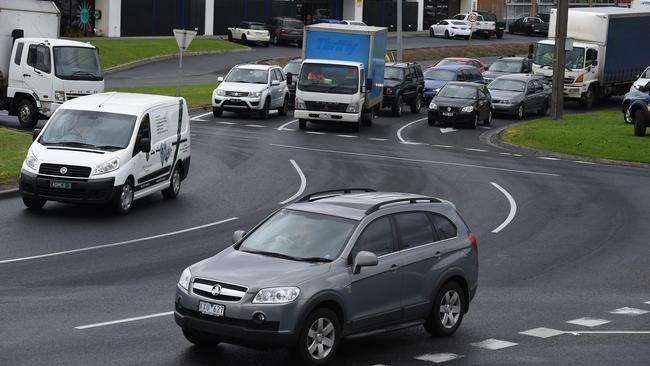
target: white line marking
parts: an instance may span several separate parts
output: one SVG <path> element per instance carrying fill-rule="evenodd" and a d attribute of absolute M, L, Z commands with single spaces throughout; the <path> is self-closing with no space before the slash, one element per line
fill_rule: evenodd
<path fill-rule="evenodd" d="M 511 155 L 513 156 L 520 157 L 524 156 L 522 154 L 518 154 L 514 153 L 514 154 Z"/>
<path fill-rule="evenodd" d="M 250 127 L 257 128 L 265 128 L 266 126 L 254 124 L 248 124 L 244 126 Z"/>
<path fill-rule="evenodd" d="M 505 152 L 501 152 L 498 154 L 510 156 L 514 156 L 514 154 Z"/>
<path fill-rule="evenodd" d="M 215 122 L 219 124 L 229 125 L 233 125 L 238 124 L 234 122 L 220 121 L 219 122 Z"/>
<path fill-rule="evenodd" d="M 564 333 L 576 335 L 583 334 L 650 334 L 650 331 L 567 331 Z"/>
<path fill-rule="evenodd" d="M 435 144 L 430 145 L 434 147 L 445 148 L 453 148 L 453 146 L 449 145 L 443 145 Z"/>
<path fill-rule="evenodd" d="M 587 317 L 583 317 L 583 318 L 576 319 L 565 322 L 567 323 L 588 327 L 593 327 L 609 323 L 611 322 L 609 320 L 592 318 Z"/>
<path fill-rule="evenodd" d="M 444 134 L 451 132 L 454 132 L 458 130 L 454 128 L 440 128 L 440 132 Z"/>
<path fill-rule="evenodd" d="M 464 148 L 464 150 L 478 152 L 486 152 L 488 151 L 483 149 L 469 148 Z"/>
<path fill-rule="evenodd" d="M 290 160 L 291 164 L 293 165 L 297 172 L 301 180 L 299 189 L 294 195 L 287 199 L 279 203 L 282 205 L 286 204 L 292 201 L 301 195 L 304 191 L 306 187 L 306 178 L 302 171 L 298 165 L 294 160 Z"/>
<path fill-rule="evenodd" d="M 647 302 L 643 302 L 646 304 L 650 305 L 650 301 L 645 301 Z"/>
<path fill-rule="evenodd" d="M 507 341 L 506 341 L 494 339 L 488 339 L 483 341 L 470 344 L 473 346 L 486 349 L 489 350 L 497 350 L 514 346 L 518 345 L 519 344 Z"/>
<path fill-rule="evenodd" d="M 325 132 L 311 131 L 307 131 L 304 133 L 318 135 L 322 135 L 326 134 Z"/>
<path fill-rule="evenodd" d="M 81 330 L 98 327 L 135 321 L 153 318 L 158 317 L 169 316 L 175 313 L 171 311 L 167 312 L 137 317 L 129 318 L 118 320 L 105 322 L 80 326 L 75 327 L 75 329 Z"/>
<path fill-rule="evenodd" d="M 413 142 L 407 141 L 409 142 L 403 142 L 403 144 L 410 145 L 424 145 L 424 143 L 420 142 Z"/>
<path fill-rule="evenodd" d="M 388 139 L 384 138 L 368 138 L 368 140 L 377 141 L 389 141 Z"/>
<path fill-rule="evenodd" d="M 537 157 L 537 158 L 542 160 L 557 161 L 561 160 L 562 159 L 550 157 Z"/>
<path fill-rule="evenodd" d="M 205 117 L 206 116 L 211 115 L 214 113 L 212 112 L 208 112 L 197 116 L 192 117 L 192 120 L 194 120 Z"/>
<path fill-rule="evenodd" d="M 292 132 L 297 131 L 297 129 L 291 128 L 284 128 L 282 131 Z"/>
<path fill-rule="evenodd" d="M 548 173 L 531 171 L 515 170 L 503 168 L 484 166 L 468 164 L 448 162 L 428 160 L 416 159 L 391 156 L 362 153 L 351 152 L 320 149 L 311 148 L 279 144 L 269 144 L 273 146 L 284 148 L 318 152 L 322 152 L 345 155 L 360 156 L 390 160 L 416 162 L 420 163 L 435 164 L 453 166 L 482 169 L 500 171 L 536 175 L 559 177 L 560 175 L 552 173 Z"/>
<path fill-rule="evenodd" d="M 419 356 L 413 357 L 417 360 L 431 362 L 436 364 L 445 362 L 464 357 L 465 356 L 452 353 L 437 353 L 435 354 L 424 354 Z"/>
<path fill-rule="evenodd" d="M 586 161 L 574 161 L 575 163 L 586 164 L 590 165 L 594 165 L 597 163 Z"/>
<path fill-rule="evenodd" d="M 191 121 L 197 121 L 204 122 L 208 122 L 207 120 L 195 118 L 196 119 L 191 119 Z"/>
<path fill-rule="evenodd" d="M 636 308 L 625 307 L 621 308 L 610 311 L 611 314 L 627 315 L 631 316 L 635 316 L 645 314 L 650 312 L 650 311 L 640 309 Z"/>
<path fill-rule="evenodd" d="M 504 222 L 492 231 L 492 233 L 498 233 L 504 228 L 512 221 L 515 216 L 517 210 L 517 206 L 515 201 L 511 195 L 503 188 L 499 185 L 497 183 L 491 182 L 492 185 L 503 193 L 506 197 L 509 202 L 510 206 L 510 210 L 508 215 Z"/>
<path fill-rule="evenodd" d="M 335 136 L 346 138 L 356 138 L 359 136 L 349 135 L 339 134 Z"/>
<path fill-rule="evenodd" d="M 198 230 L 236 220 L 239 218 L 237 217 L 233 217 L 228 219 L 223 220 L 198 226 L 168 233 L 130 240 L 114 243 L 94 246 L 64 251 L 32 256 L 12 259 L 1 260 L 0 264 L 11 263 L 43 258 L 93 250 L 119 246 L 161 238 Z"/>
<path fill-rule="evenodd" d="M 397 131 L 397 135 L 398 139 L 401 143 L 408 143 L 401 135 L 403 130 L 416 123 L 427 120 L 429 118 L 422 118 L 417 120 L 416 120 L 406 124 Z"/>
<path fill-rule="evenodd" d="M 566 333 L 565 332 L 553 329 L 541 327 L 542 328 L 537 328 L 528 330 L 520 333 L 521 334 L 527 335 L 540 338 L 547 338 L 559 335 Z"/>
<path fill-rule="evenodd" d="M 277 128 L 278 131 L 290 130 L 285 127 L 296 122 L 298 122 L 297 118 L 284 124 Z M 292 130 L 295 131 L 295 129 Z"/>

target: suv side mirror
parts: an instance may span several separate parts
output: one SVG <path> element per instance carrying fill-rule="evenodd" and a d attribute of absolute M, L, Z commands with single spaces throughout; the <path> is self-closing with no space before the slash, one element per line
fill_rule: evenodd
<path fill-rule="evenodd" d="M 278 86 L 280 85 L 280 81 L 278 80 L 272 80 L 271 82 L 271 86 Z"/>
<path fill-rule="evenodd" d="M 360 273 L 361 268 L 363 267 L 376 266 L 378 263 L 378 258 L 374 253 L 366 251 L 360 251 L 356 256 L 353 262 L 352 270 L 354 275 Z"/>
<path fill-rule="evenodd" d="M 33 132 L 32 137 L 32 141 L 35 141 L 38 137 L 42 130 L 40 129 L 34 129 Z"/>
<path fill-rule="evenodd" d="M 219 76 L 218 78 L 217 76 L 217 82 L 221 83 L 222 82 L 224 81 L 224 77 L 223 76 Z"/>
<path fill-rule="evenodd" d="M 151 142 L 150 138 L 141 138 L 139 142 L 139 149 L 141 152 L 148 153 L 151 151 Z"/>
<path fill-rule="evenodd" d="M 292 73 L 288 73 L 287 72 L 286 77 L 287 84 L 293 84 L 293 75 Z"/>
<path fill-rule="evenodd" d="M 237 243 L 245 236 L 246 232 L 247 231 L 242 230 L 238 230 L 234 232 L 232 238 L 232 243 L 235 244 Z"/>

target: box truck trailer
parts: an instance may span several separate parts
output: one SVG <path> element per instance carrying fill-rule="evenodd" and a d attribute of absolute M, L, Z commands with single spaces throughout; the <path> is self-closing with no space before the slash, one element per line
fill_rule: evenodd
<path fill-rule="evenodd" d="M 0 110 L 7 110 L 10 115 L 17 116 L 22 127 L 33 128 L 41 117 L 49 117 L 65 101 L 81 96 L 97 93 L 104 91 L 104 79 L 97 48 L 87 43 L 59 39 L 60 13 L 54 2 L 38 0 L 0 0 Z"/>

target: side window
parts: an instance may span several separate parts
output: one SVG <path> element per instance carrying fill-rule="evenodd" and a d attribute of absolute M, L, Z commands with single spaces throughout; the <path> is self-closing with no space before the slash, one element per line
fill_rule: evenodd
<path fill-rule="evenodd" d="M 29 48 L 27 63 L 28 65 L 33 67 L 36 69 L 49 74 L 51 71 L 50 48 L 46 46 L 34 45 L 30 45 Z"/>
<path fill-rule="evenodd" d="M 145 138 L 151 139 L 150 118 L 148 113 L 143 118 L 138 131 L 136 139 L 136 144 L 134 150 L 133 156 L 137 155 L 140 151 L 140 141 Z"/>
<path fill-rule="evenodd" d="M 543 91 L 543 87 L 541 83 L 537 80 L 532 80 L 533 86 L 534 84 L 534 89 L 536 93 L 541 92 Z"/>
<path fill-rule="evenodd" d="M 586 65 L 589 66 L 593 65 L 598 58 L 598 51 L 594 49 L 588 49 L 586 53 Z"/>
<path fill-rule="evenodd" d="M 271 81 L 278 81 L 280 80 L 278 76 L 277 70 L 276 69 L 272 69 L 271 71 L 270 69 L 271 75 Z"/>
<path fill-rule="evenodd" d="M 400 246 L 400 250 L 415 247 L 422 245 L 431 243 L 435 241 L 435 237 L 431 223 L 425 212 L 410 212 L 408 213 L 402 213 L 394 215 L 399 230 Z"/>
<path fill-rule="evenodd" d="M 437 214 L 430 214 L 430 217 L 433 223 L 437 232 L 439 240 L 443 240 L 456 237 L 457 235 L 457 229 L 455 225 L 447 218 Z"/>
<path fill-rule="evenodd" d="M 532 94 L 536 92 L 537 92 L 536 87 L 536 85 L 532 82 L 534 81 L 529 81 L 527 87 L 527 94 Z"/>
<path fill-rule="evenodd" d="M 379 256 L 391 253 L 394 249 L 393 233 L 390 219 L 387 216 L 374 221 L 367 226 L 359 237 L 351 253 L 350 258 L 352 259 L 361 251 L 369 251 Z"/>
<path fill-rule="evenodd" d="M 412 79 L 413 75 L 412 76 L 411 68 L 406 68 L 404 71 L 405 76 L 405 80 L 407 80 Z"/>
<path fill-rule="evenodd" d="M 457 72 L 456 76 L 456 80 L 459 81 L 466 81 L 465 74 L 464 70 L 461 70 Z"/>
<path fill-rule="evenodd" d="M 482 76 L 479 70 L 477 69 L 472 71 L 473 76 L 473 80 L 477 81 L 482 79 Z"/>
<path fill-rule="evenodd" d="M 18 43 L 16 47 L 16 52 L 14 60 L 14 62 L 16 65 L 20 65 L 23 51 L 24 45 L 24 43 Z"/>
<path fill-rule="evenodd" d="M 279 69 L 275 69 L 276 74 L 278 75 L 278 79 L 281 81 L 284 81 L 285 79 L 284 73 Z"/>
<path fill-rule="evenodd" d="M 478 88 L 478 93 L 479 99 L 487 99 L 487 96 L 483 90 L 479 89 Z"/>

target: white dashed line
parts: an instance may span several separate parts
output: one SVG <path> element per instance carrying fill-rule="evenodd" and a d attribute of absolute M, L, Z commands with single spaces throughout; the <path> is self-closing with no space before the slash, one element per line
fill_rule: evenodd
<path fill-rule="evenodd" d="M 285 128 L 281 131 L 285 131 L 292 132 L 297 131 L 297 129 L 289 128 Z"/>
<path fill-rule="evenodd" d="M 192 120 L 196 120 L 213 114 L 213 112 L 209 112 L 196 116 L 192 117 Z"/>
<path fill-rule="evenodd" d="M 510 205 L 510 210 L 508 215 L 506 219 L 496 228 L 491 233 L 498 233 L 510 223 L 514 218 L 516 214 L 517 210 L 517 205 L 513 197 L 503 188 L 499 185 L 493 182 L 490 183 L 505 195 Z"/>
<path fill-rule="evenodd" d="M 444 148 L 453 148 L 453 146 L 447 145 L 432 144 L 431 146 L 435 147 Z"/>
<path fill-rule="evenodd" d="M 207 120 L 196 118 L 190 120 L 193 121 L 197 121 L 204 122 L 208 122 Z"/>
<path fill-rule="evenodd" d="M 650 334 L 650 331 L 568 331 L 564 333 L 566 333 L 575 335 L 586 334 Z"/>
<path fill-rule="evenodd" d="M 298 120 L 296 119 L 291 121 L 290 121 L 284 124 L 277 128 L 277 130 L 281 131 L 286 130 L 290 130 L 285 127 L 296 122 L 298 122 Z M 292 131 L 295 131 L 295 129 L 292 129 Z"/>
<path fill-rule="evenodd" d="M 650 312 L 650 311 L 640 309 L 636 308 L 625 307 L 621 308 L 610 311 L 611 314 L 634 316 L 642 315 Z"/>
<path fill-rule="evenodd" d="M 515 154 L 517 153 L 511 155 L 517 157 L 521 157 L 524 155 L 520 154 Z"/>
<path fill-rule="evenodd" d="M 405 141 L 407 142 L 402 142 L 403 144 L 410 145 L 424 145 L 424 143 L 419 142 L 415 142 Z"/>
<path fill-rule="evenodd" d="M 129 318 L 118 320 L 106 322 L 87 325 L 78 326 L 74 328 L 80 330 L 86 329 L 104 326 L 130 322 L 147 319 L 172 315 L 175 312 L 171 311 L 167 312 L 137 317 Z"/>
<path fill-rule="evenodd" d="M 304 174 L 298 165 L 294 160 L 290 160 L 291 163 L 297 172 L 300 178 L 300 186 L 298 190 L 294 195 L 287 199 L 279 203 L 283 205 L 292 201 L 301 195 L 304 191 L 306 187 L 306 178 Z"/>
<path fill-rule="evenodd" d="M 346 138 L 356 138 L 359 136 L 351 135 L 339 134 L 335 136 Z"/>
<path fill-rule="evenodd" d="M 238 124 L 234 122 L 220 121 L 215 123 L 226 125 L 233 125 Z"/>
<path fill-rule="evenodd" d="M 483 149 L 469 148 L 464 148 L 464 150 L 478 152 L 486 152 L 488 151 Z"/>
<path fill-rule="evenodd" d="M 543 160 L 556 161 L 560 160 L 562 159 L 550 157 L 536 157 L 539 159 Z"/>
<path fill-rule="evenodd" d="M 397 136 L 399 141 L 406 144 L 408 143 L 402 136 L 402 131 L 412 125 L 416 123 L 424 121 L 428 119 L 429 118 L 422 118 L 408 123 L 402 127 L 397 131 Z"/>
<path fill-rule="evenodd" d="M 255 128 L 265 128 L 266 126 L 254 124 L 248 124 L 244 126 Z"/>
<path fill-rule="evenodd" d="M 569 321 L 566 322 L 566 323 L 583 326 L 588 327 L 593 327 L 609 323 L 611 322 L 609 320 L 592 318 L 587 317 L 583 317 L 583 318 L 576 319 Z"/>
<path fill-rule="evenodd" d="M 518 345 L 517 343 L 506 341 L 494 339 L 488 339 L 480 342 L 472 343 L 471 345 L 476 347 L 485 349 L 490 350 L 497 350 L 515 346 Z"/>
<path fill-rule="evenodd" d="M 413 358 L 417 360 L 431 362 L 436 364 L 445 362 L 464 357 L 465 356 L 452 353 L 438 353 L 434 354 L 424 354 Z"/>
<path fill-rule="evenodd" d="M 575 163 L 586 164 L 590 165 L 594 165 L 597 163 L 586 161 L 574 161 Z"/>
<path fill-rule="evenodd" d="M 382 138 L 368 138 L 368 140 L 377 141 L 383 141 L 381 142 L 389 141 L 388 139 Z"/>
<path fill-rule="evenodd" d="M 501 152 L 498 154 L 510 156 L 514 156 L 514 154 L 505 152 Z"/>
<path fill-rule="evenodd" d="M 323 135 L 327 134 L 325 132 L 311 131 L 306 131 L 305 133 L 310 134 L 319 135 Z"/>
<path fill-rule="evenodd" d="M 541 327 L 542 328 L 537 328 L 528 330 L 520 333 L 520 334 L 541 338 L 548 338 L 559 335 L 564 334 L 565 332 L 553 329 Z"/>
<path fill-rule="evenodd" d="M 650 305 L 650 301 L 645 301 L 647 302 L 643 302 L 646 304 Z"/>

